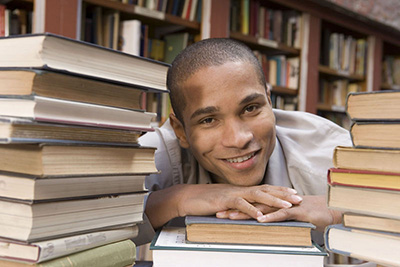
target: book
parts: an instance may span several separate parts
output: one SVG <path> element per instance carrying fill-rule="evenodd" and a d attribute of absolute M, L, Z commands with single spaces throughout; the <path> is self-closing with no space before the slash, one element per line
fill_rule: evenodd
<path fill-rule="evenodd" d="M 53 142 L 57 143 L 67 141 L 72 142 L 89 143 L 107 143 L 132 144 L 138 144 L 138 139 L 141 133 L 141 131 L 107 128 L 84 126 L 39 122 L 29 119 L 6 117 L 0 117 L 0 142 L 3 143 L 34 142 L 44 142 L 49 143 Z"/>
<path fill-rule="evenodd" d="M 397 163 L 400 162 L 400 150 L 392 149 L 393 150 L 385 149 L 375 149 L 359 148 L 339 146 L 334 149 L 333 156 L 333 163 L 334 167 L 338 168 L 347 169 L 353 169 L 373 171 L 377 171 L 390 172 L 396 173 L 400 172 L 400 165 Z"/>
<path fill-rule="evenodd" d="M 125 20 L 121 22 L 122 42 L 122 51 L 133 55 L 139 56 L 140 52 L 140 42 L 141 26 L 142 24 L 140 20 L 132 19 L 134 20 Z"/>
<path fill-rule="evenodd" d="M 220 219 L 214 216 L 187 216 L 185 220 L 186 228 L 186 239 L 191 242 L 212 243 L 240 244 L 267 245 L 296 246 L 312 246 L 311 229 L 315 229 L 315 226 L 309 223 L 298 222 L 292 221 L 272 223 L 260 223 L 255 220 L 240 220 Z"/>
<path fill-rule="evenodd" d="M 328 189 L 328 196 L 327 200 L 329 208 L 345 212 L 349 212 L 395 219 L 400 219 L 400 191 L 378 189 L 362 188 L 350 186 L 333 185 L 329 184 Z"/>
<path fill-rule="evenodd" d="M 4 260 L 0 260 L 0 265 L 4 267 L 57 267 L 61 266 L 66 267 L 85 267 L 89 266 L 104 267 L 114 266 L 115 267 L 121 267 L 132 266 L 136 259 L 136 245 L 132 241 L 127 239 L 91 249 L 57 258 L 46 262 L 35 264 Z"/>
<path fill-rule="evenodd" d="M 330 168 L 328 171 L 328 183 L 332 185 L 355 186 L 353 187 L 364 188 L 381 189 L 392 190 L 396 190 L 400 191 L 400 173 L 394 173 L 373 171 L 357 170 Z"/>
<path fill-rule="evenodd" d="M 373 216 L 366 215 L 354 213 L 344 213 L 343 216 L 343 225 L 346 227 L 381 231 L 387 232 L 400 233 L 400 220 L 388 218 Z"/>
<path fill-rule="evenodd" d="M 185 32 L 181 33 L 169 34 L 164 37 L 165 45 L 165 51 L 164 56 L 165 54 L 164 61 L 168 63 L 172 63 L 172 62 L 179 53 L 188 45 L 189 39 L 189 33 Z"/>
<path fill-rule="evenodd" d="M 129 174 L 156 173 L 157 171 L 154 160 L 155 148 L 145 147 L 121 146 L 110 146 L 75 144 L 49 144 L 43 143 L 41 144 L 0 144 L 0 170 L 11 172 L 15 172 L 39 176 L 91 175 L 121 174 L 125 173 Z"/>
<path fill-rule="evenodd" d="M 143 220 L 143 208 L 145 192 L 140 193 L 134 193 L 68 200 L 45 202 L 20 202 L 5 200 L 0 200 L 0 237 L 31 242 L 51 239 L 59 237 L 88 232 L 92 232 L 96 230 L 106 229 L 139 223 Z"/>
<path fill-rule="evenodd" d="M 233 245 L 205 243 L 190 243 L 185 241 L 185 227 L 165 227 L 160 231 L 158 231 L 150 246 L 153 254 L 153 262 L 154 266 L 164 267 L 168 266 L 183 267 L 217 266 L 221 267 L 226 266 L 232 267 L 253 266 L 265 266 L 266 262 L 270 266 L 305 266 L 309 267 L 318 266 L 323 266 L 324 257 L 328 254 L 315 244 L 311 247 L 266 246 L 254 245 Z"/>
<path fill-rule="evenodd" d="M 166 91 L 166 75 L 169 65 L 164 63 L 141 57 L 139 57 L 93 44 L 49 33 L 42 34 L 18 35 L 4 38 L 0 38 L 0 67 L 24 67 L 46 69 L 50 69 L 78 74 L 96 78 L 140 87 L 151 88 Z"/>
<path fill-rule="evenodd" d="M 396 234 L 392 234 L 384 232 L 372 231 L 357 229 L 347 228 L 342 225 L 329 225 L 325 232 L 325 241 L 326 249 L 331 252 L 342 254 L 361 259 L 374 262 L 386 266 L 400 266 L 400 255 L 398 252 L 400 248 L 400 235 Z"/>
<path fill-rule="evenodd" d="M 381 148 L 400 149 L 400 123 L 392 122 L 379 121 L 375 122 L 361 122 L 353 123 L 350 129 L 350 132 L 353 144 L 355 147 L 376 148 Z M 375 111 L 379 113 L 381 111 L 377 110 Z"/>
<path fill-rule="evenodd" d="M 107 82 L 91 78 L 45 70 L 41 70 L 25 68 L 4 68 L 0 70 L 0 79 L 2 82 L 0 85 L 0 95 L 5 96 L 23 96 L 34 95 L 59 99 L 97 104 L 129 109 L 142 109 L 141 98 L 148 91 L 157 91 L 151 89 L 147 90 L 137 87 Z"/>
<path fill-rule="evenodd" d="M 398 104 L 400 100 L 400 90 L 385 90 L 381 91 L 362 92 L 354 93 L 350 93 L 347 99 L 346 108 L 347 114 L 352 118 L 350 119 L 358 121 L 375 120 L 384 120 L 391 121 L 400 120 L 400 107 Z"/>
<path fill-rule="evenodd" d="M 38 121 L 51 122 L 64 124 L 81 125 L 110 128 L 127 129 L 141 131 L 152 131 L 151 121 L 156 117 L 156 114 L 147 112 L 117 108 L 74 101 L 70 101 L 53 98 L 35 96 L 31 97 L 17 97 L 13 98 L 7 97 L 0 97 L 0 115 L 5 116 L 28 118 Z"/>
<path fill-rule="evenodd" d="M 85 197 L 145 191 L 144 184 L 146 175 L 114 175 L 84 176 L 65 176 L 53 177 L 26 175 L 15 173 L 0 172 L 0 198 L 7 199 L 14 199 L 32 202 L 48 200 L 54 201 L 62 199 L 79 198 Z"/>
<path fill-rule="evenodd" d="M 25 242 L 9 239 L 0 239 L 0 259 L 5 259 L 30 263 L 37 263 L 50 260 L 93 248 L 120 241 L 133 238 L 138 235 L 138 225 L 133 225 L 133 226 L 87 233 L 59 238 L 46 240 L 38 242 Z"/>

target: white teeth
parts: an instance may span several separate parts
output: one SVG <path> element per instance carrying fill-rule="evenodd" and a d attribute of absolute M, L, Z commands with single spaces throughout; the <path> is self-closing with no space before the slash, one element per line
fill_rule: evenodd
<path fill-rule="evenodd" d="M 230 159 L 226 159 L 228 162 L 233 163 L 240 163 L 249 159 L 253 156 L 254 156 L 254 152 L 246 156 L 242 157 L 234 158 Z"/>

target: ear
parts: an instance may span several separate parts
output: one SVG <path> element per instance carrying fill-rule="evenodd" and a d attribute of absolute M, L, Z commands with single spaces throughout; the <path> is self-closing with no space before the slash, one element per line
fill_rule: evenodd
<path fill-rule="evenodd" d="M 266 83 L 266 92 L 268 100 L 270 105 L 272 106 L 271 95 L 272 85 L 268 83 Z"/>
<path fill-rule="evenodd" d="M 187 142 L 185 130 L 183 125 L 182 124 L 176 117 L 172 112 L 169 116 L 170 120 L 170 123 L 178 139 L 179 143 L 181 147 L 186 149 L 189 148 L 189 143 Z"/>

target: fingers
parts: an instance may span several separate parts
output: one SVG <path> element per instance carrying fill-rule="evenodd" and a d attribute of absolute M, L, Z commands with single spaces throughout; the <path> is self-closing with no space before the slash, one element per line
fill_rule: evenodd
<path fill-rule="evenodd" d="M 253 187 L 249 188 L 249 195 L 246 199 L 250 202 L 254 203 L 255 202 L 270 206 L 270 207 L 281 208 L 290 208 L 294 204 L 299 204 L 302 200 L 302 198 L 293 192 L 297 192 L 293 189 L 281 187 L 265 185 L 261 185 L 263 186 Z"/>
<path fill-rule="evenodd" d="M 274 222 L 281 221 L 292 220 L 296 217 L 294 213 L 295 211 L 295 209 L 279 209 L 279 210 L 257 217 L 257 220 L 260 222 Z"/>

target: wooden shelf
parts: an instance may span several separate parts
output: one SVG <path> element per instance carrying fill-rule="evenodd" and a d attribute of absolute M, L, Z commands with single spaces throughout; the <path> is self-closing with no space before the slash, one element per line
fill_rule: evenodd
<path fill-rule="evenodd" d="M 365 81 L 365 77 L 361 75 L 353 74 L 348 73 L 350 72 L 335 70 L 323 65 L 319 65 L 318 67 L 318 71 L 319 71 L 321 75 L 329 76 L 337 78 L 341 78 L 348 79 L 352 81 L 356 81 L 360 82 Z"/>
<path fill-rule="evenodd" d="M 162 12 L 148 9 L 130 4 L 127 4 L 115 1 L 105 0 L 84 0 L 85 3 L 91 4 L 115 10 L 124 13 L 126 17 L 133 18 L 137 18 L 141 20 L 145 23 L 157 26 L 176 25 L 181 26 L 190 30 L 200 31 L 200 23 L 194 21 L 190 21 L 170 14 L 166 14 Z"/>
<path fill-rule="evenodd" d="M 298 90 L 280 86 L 272 86 L 271 94 L 272 93 L 282 95 L 293 96 L 297 96 L 298 94 Z"/>
<path fill-rule="evenodd" d="M 270 55 L 277 55 L 298 56 L 300 55 L 300 50 L 286 45 L 284 44 L 278 43 L 275 41 L 262 38 L 258 38 L 254 36 L 246 35 L 243 34 L 238 32 L 230 32 L 230 38 L 246 43 L 247 45 L 253 49 L 264 50 L 262 51 Z"/>
<path fill-rule="evenodd" d="M 320 111 L 329 112 L 346 113 L 345 107 L 343 106 L 339 106 L 331 105 L 323 103 L 318 103 L 317 105 L 317 109 Z"/>

